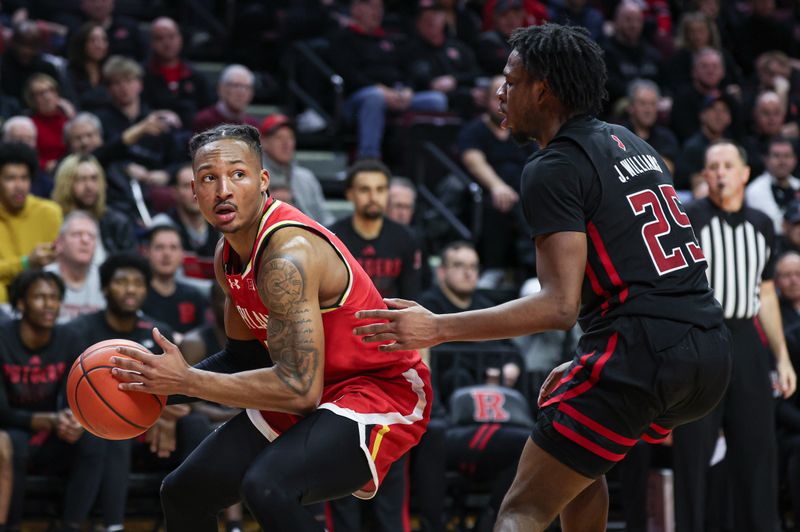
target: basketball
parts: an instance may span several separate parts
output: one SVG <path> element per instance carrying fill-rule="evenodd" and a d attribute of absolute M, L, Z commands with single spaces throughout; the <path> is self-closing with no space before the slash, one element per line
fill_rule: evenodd
<path fill-rule="evenodd" d="M 118 388 L 119 382 L 112 375 L 111 370 L 114 366 L 110 361 L 111 356 L 126 357 L 116 351 L 116 347 L 126 347 L 149 353 L 148 349 L 138 343 L 121 339 L 113 339 L 94 344 L 88 348 L 75 360 L 68 375 L 67 386 L 67 396 L 69 405 L 75 417 L 86 430 L 99 437 L 111 440 L 122 440 L 135 437 L 143 433 L 157 421 L 166 402 L 166 397 L 146 393 L 123 391 Z"/>

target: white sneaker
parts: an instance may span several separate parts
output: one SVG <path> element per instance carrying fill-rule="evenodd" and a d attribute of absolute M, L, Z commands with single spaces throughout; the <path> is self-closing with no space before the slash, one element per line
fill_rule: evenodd
<path fill-rule="evenodd" d="M 323 130 L 327 127 L 327 122 L 318 112 L 311 108 L 307 108 L 306 110 L 297 116 L 295 120 L 296 122 L 298 131 L 305 133 L 311 133 Z"/>

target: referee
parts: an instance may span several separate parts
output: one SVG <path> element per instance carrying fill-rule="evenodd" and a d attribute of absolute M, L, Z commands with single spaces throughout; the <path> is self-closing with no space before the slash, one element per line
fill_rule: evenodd
<path fill-rule="evenodd" d="M 773 390 L 788 398 L 795 390 L 796 377 L 789 358 L 782 330 L 779 306 L 773 281 L 775 236 L 773 224 L 767 214 L 744 205 L 744 191 L 750 172 L 744 151 L 731 141 L 723 140 L 709 146 L 705 155 L 705 177 L 709 187 L 709 198 L 694 202 L 686 209 L 708 263 L 707 275 L 715 296 L 723 308 L 726 324 L 732 333 L 733 367 L 730 384 L 725 396 L 715 410 L 702 419 L 676 428 L 674 434 L 676 529 L 684 532 L 701 532 L 706 529 L 705 516 L 708 465 L 721 427 L 724 431 L 727 445 L 728 468 L 734 496 L 734 530 L 773 530 L 777 521 L 777 472 Z M 777 381 L 773 384 L 770 373 L 777 369 Z M 770 359 L 770 349 L 774 356 L 774 364 Z"/>

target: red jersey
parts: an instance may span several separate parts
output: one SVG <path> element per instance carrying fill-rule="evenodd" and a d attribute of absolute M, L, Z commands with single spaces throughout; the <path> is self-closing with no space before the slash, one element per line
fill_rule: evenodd
<path fill-rule="evenodd" d="M 373 480 L 355 495 L 365 498 L 372 497 L 390 465 L 418 442 L 428 423 L 432 395 L 428 370 L 417 351 L 381 352 L 376 344 L 367 344 L 351 333 L 354 328 L 365 323 L 354 316 L 357 310 L 387 307 L 368 276 L 339 239 L 330 231 L 288 204 L 268 197 L 249 262 L 244 265 L 226 240 L 223 246 L 223 264 L 231 300 L 245 323 L 256 338 L 268 345 L 267 331 L 268 311 L 262 302 L 256 286 L 258 265 L 270 237 L 277 230 L 284 227 L 299 227 L 309 230 L 329 242 L 348 269 L 348 284 L 335 305 L 321 309 L 325 343 L 325 359 L 323 393 L 319 407 L 358 422 L 362 445 L 373 474 Z M 248 410 L 251 421 L 271 440 L 300 420 L 300 416 L 277 412 Z"/>

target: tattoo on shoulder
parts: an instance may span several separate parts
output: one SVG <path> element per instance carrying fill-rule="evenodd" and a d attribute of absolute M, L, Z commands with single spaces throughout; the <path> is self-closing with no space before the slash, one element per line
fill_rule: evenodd
<path fill-rule="evenodd" d="M 269 305 L 269 312 L 282 313 L 288 310 L 299 298 L 304 297 L 305 275 L 302 266 L 290 257 L 279 256 L 270 258 L 260 274 L 261 278 L 259 284 L 262 290 L 266 292 L 266 300 Z"/>
<path fill-rule="evenodd" d="M 311 312 L 305 292 L 306 278 L 303 267 L 291 256 L 269 256 L 259 275 L 259 291 L 269 310 L 267 333 L 271 358 L 275 363 L 276 374 L 292 391 L 299 395 L 303 395 L 309 391 L 319 364 L 320 354 L 314 342 Z"/>

